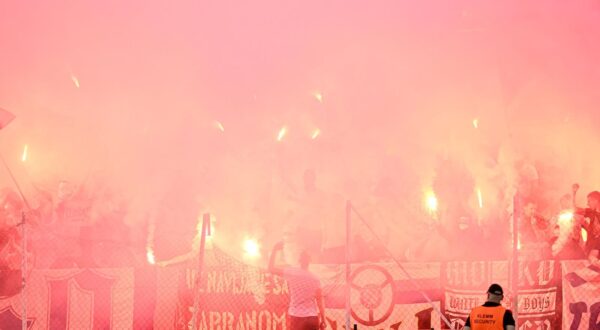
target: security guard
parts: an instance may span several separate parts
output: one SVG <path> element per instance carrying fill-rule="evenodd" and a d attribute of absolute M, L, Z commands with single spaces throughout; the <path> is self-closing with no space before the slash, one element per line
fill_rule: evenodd
<path fill-rule="evenodd" d="M 476 307 L 472 310 L 466 321 L 464 329 L 469 330 L 515 330 L 515 321 L 511 311 L 506 309 L 500 304 L 503 299 L 503 290 L 501 286 L 497 284 L 492 284 L 487 291 L 487 301 L 482 306 Z"/>

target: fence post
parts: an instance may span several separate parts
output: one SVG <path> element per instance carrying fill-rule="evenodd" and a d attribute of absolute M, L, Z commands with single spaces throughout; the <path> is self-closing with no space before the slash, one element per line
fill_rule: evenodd
<path fill-rule="evenodd" d="M 210 214 L 206 212 L 203 216 L 201 231 L 201 237 L 199 253 L 198 257 L 198 261 L 197 274 L 195 280 L 195 285 L 193 290 L 194 294 L 194 305 L 192 319 L 192 329 L 197 330 L 197 323 L 199 308 L 200 298 L 199 300 L 200 291 L 201 279 L 203 267 L 204 255 L 205 251 L 206 237 L 209 232 L 210 220 Z"/>
<path fill-rule="evenodd" d="M 512 231 L 512 254 L 511 267 L 508 268 L 512 270 L 511 273 L 510 278 L 512 297 L 511 297 L 513 309 L 513 315 L 515 320 L 516 328 L 518 328 L 518 293 L 519 271 L 519 228 L 518 224 L 520 215 L 520 208 L 521 210 L 519 194 L 518 192 L 514 195 L 513 204 Z"/>

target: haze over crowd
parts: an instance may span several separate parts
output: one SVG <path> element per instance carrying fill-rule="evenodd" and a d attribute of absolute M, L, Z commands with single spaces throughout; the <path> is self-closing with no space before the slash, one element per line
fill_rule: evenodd
<path fill-rule="evenodd" d="M 379 232 L 400 233 L 414 221 L 424 221 L 423 196 L 434 190 L 442 206 L 457 203 L 487 219 L 496 219 L 522 181 L 535 180 L 546 204 L 553 205 L 577 181 L 585 192 L 600 188 L 600 155 L 596 150 L 600 141 L 600 66 L 600 4 L 596 1 L 567 2 L 549 1 L 542 6 L 532 1 L 485 2 L 407 1 L 350 2 L 336 1 L 281 2 L 268 0 L 248 3 L 231 1 L 162 3 L 148 2 L 41 2 L 34 6 L 13 0 L 0 4 L 0 106 L 14 113 L 18 118 L 0 133 L 0 150 L 33 201 L 39 189 L 56 195 L 59 181 L 110 191 L 114 199 L 127 205 L 126 224 L 135 225 L 147 222 L 150 215 L 163 212 L 157 221 L 194 236 L 198 213 L 209 212 L 215 215 L 215 240 L 230 245 L 248 236 L 261 240 L 266 247 L 283 237 L 285 224 L 302 221 L 299 210 L 305 170 L 314 170 L 318 188 L 327 196 L 313 222 L 326 222 L 330 240 L 341 240 L 345 199 L 367 213 Z M 0 172 L 1 187 L 11 187 L 6 171 Z"/>

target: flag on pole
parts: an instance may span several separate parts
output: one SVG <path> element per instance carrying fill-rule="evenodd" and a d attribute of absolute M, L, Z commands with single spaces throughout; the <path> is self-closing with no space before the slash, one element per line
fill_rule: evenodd
<path fill-rule="evenodd" d="M 1 108 L 0 109 L 0 129 L 2 129 L 8 125 L 14 118 L 15 120 L 15 116 L 10 112 Z"/>

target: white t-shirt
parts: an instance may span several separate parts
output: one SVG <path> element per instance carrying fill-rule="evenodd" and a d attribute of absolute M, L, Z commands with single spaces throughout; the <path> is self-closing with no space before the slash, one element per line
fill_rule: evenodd
<path fill-rule="evenodd" d="M 316 300 L 316 294 L 318 289 L 320 289 L 320 281 L 315 275 L 306 270 L 293 267 L 288 267 L 284 269 L 284 278 L 287 280 L 290 294 L 290 302 L 288 312 L 289 316 L 300 317 L 305 317 L 318 316 L 318 308 Z"/>

